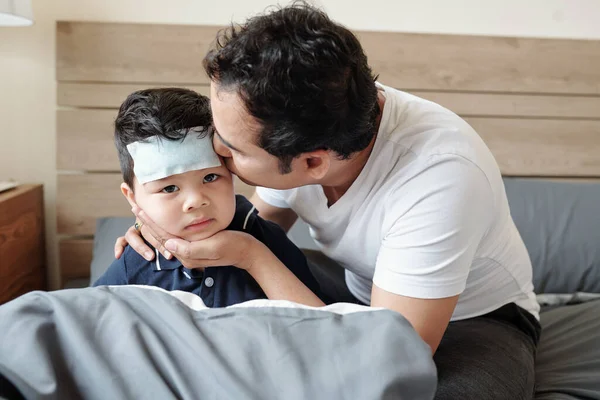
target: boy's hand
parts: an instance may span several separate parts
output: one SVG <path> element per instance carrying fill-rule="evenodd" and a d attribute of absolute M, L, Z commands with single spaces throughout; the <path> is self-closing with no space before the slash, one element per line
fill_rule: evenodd
<path fill-rule="evenodd" d="M 186 268 L 200 268 L 231 265 L 241 269 L 250 270 L 254 261 L 258 258 L 261 251 L 265 250 L 269 251 L 267 247 L 252 236 L 244 232 L 223 230 L 208 238 L 198 241 L 191 242 L 178 238 L 167 240 L 164 244 L 167 250 L 171 252 Z"/>
<path fill-rule="evenodd" d="M 119 237 L 115 245 L 115 257 L 119 259 L 128 243 L 138 254 L 142 255 L 145 259 L 150 261 L 155 257 L 155 253 L 151 248 L 147 246 L 143 239 L 145 239 L 153 246 L 157 249 L 168 259 L 172 258 L 172 254 L 164 248 L 163 243 L 170 238 L 177 238 L 171 235 L 159 227 L 149 218 L 145 212 L 135 205 L 131 210 L 141 222 L 141 227 L 139 231 L 134 227 L 130 227 L 124 237 Z"/>

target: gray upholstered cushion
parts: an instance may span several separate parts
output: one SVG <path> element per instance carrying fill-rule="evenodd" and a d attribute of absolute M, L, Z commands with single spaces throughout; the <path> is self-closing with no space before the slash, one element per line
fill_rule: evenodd
<path fill-rule="evenodd" d="M 124 235 L 128 228 L 132 226 L 135 222 L 135 217 L 109 217 L 96 219 L 96 229 L 94 239 L 94 245 L 93 256 L 91 264 L 90 279 L 90 285 L 94 283 L 106 270 L 114 260 L 114 246 L 117 238 Z"/>
<path fill-rule="evenodd" d="M 548 311 L 542 311 L 541 315 L 542 335 L 538 348 L 535 368 L 536 372 L 536 400 L 575 399 L 600 399 L 600 300 L 595 300 L 587 303 L 558 307 Z"/>
<path fill-rule="evenodd" d="M 600 293 L 600 184 L 587 181 L 575 182 L 535 179 L 517 179 L 505 178 L 505 185 L 513 218 L 529 252 L 533 264 L 534 286 L 537 293 L 558 293 L 589 292 Z"/>

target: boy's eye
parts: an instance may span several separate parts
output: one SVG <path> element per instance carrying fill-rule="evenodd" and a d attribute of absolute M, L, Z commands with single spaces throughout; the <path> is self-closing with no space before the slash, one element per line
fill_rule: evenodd
<path fill-rule="evenodd" d="M 166 193 L 173 193 L 179 190 L 180 189 L 176 186 L 174 185 L 170 185 L 163 188 L 161 192 Z"/>
<path fill-rule="evenodd" d="M 207 175 L 204 178 L 204 183 L 208 183 L 216 181 L 219 177 L 219 175 L 212 173 Z"/>

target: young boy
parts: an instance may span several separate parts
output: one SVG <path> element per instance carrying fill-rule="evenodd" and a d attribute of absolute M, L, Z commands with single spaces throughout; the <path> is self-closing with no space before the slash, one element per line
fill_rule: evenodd
<path fill-rule="evenodd" d="M 188 89 L 164 88 L 137 91 L 128 96 L 120 108 L 115 123 L 115 140 L 124 181 L 121 185 L 121 191 L 131 205 L 137 204 L 157 224 L 169 233 L 190 241 L 205 239 L 224 229 L 247 232 L 262 242 L 314 293 L 323 299 L 317 282 L 309 269 L 304 255 L 287 237 L 285 233 L 278 225 L 262 219 L 249 201 L 242 196 L 234 194 L 232 175 L 213 150 L 211 130 L 212 122 L 209 99 Z M 211 267 L 203 270 L 186 268 L 175 258 L 168 260 L 155 250 L 156 258 L 149 262 L 128 246 L 121 257 L 113 262 L 106 272 L 95 282 L 94 286 L 136 284 L 157 286 L 167 290 L 182 290 L 198 294 L 208 307 L 223 307 L 242 302 L 267 297 L 260 286 L 245 270 L 230 266 Z"/>

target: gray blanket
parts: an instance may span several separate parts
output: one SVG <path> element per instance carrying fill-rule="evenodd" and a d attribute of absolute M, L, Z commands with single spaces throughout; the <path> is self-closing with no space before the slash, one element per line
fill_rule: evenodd
<path fill-rule="evenodd" d="M 137 287 L 123 286 L 77 289 L 52 292 L 32 292 L 0 307 L 0 373 L 28 399 L 236 399 L 428 399 L 433 397 L 436 385 L 436 371 L 428 348 L 402 316 L 387 310 L 362 311 L 342 315 L 333 312 L 307 308 L 265 307 L 206 309 L 190 307 L 169 292 Z"/>

